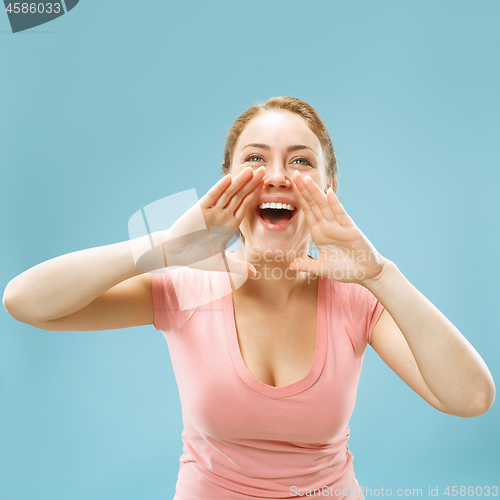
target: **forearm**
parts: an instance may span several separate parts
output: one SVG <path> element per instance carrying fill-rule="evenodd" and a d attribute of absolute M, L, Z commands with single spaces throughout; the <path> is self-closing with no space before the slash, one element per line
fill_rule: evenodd
<path fill-rule="evenodd" d="M 135 264 L 137 249 L 148 248 L 149 236 L 137 239 L 78 251 L 60 256 L 41 263 L 29 269 L 11 280 L 5 289 L 3 303 L 10 315 L 19 320 L 27 323 L 53 320 L 73 313 L 83 308 L 109 289 L 121 282 L 162 265 L 152 266 L 148 270 L 143 266 L 139 271 Z"/>
<path fill-rule="evenodd" d="M 454 325 L 422 294 L 408 281 L 394 263 L 387 261 L 384 271 L 379 277 L 364 284 L 378 299 L 385 307 L 405 337 L 423 378 L 430 390 L 449 412 L 455 414 L 463 414 L 469 407 L 486 408 L 494 401 L 495 389 L 491 375 L 486 365 L 477 352 Z"/>

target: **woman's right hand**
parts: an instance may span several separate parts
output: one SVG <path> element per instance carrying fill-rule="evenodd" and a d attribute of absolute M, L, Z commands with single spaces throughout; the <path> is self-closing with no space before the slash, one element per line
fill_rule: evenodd
<path fill-rule="evenodd" d="M 187 211 L 167 230 L 163 232 L 161 238 L 167 266 L 187 266 L 198 269 L 216 271 L 227 271 L 226 267 L 222 258 L 210 258 L 221 254 L 225 255 L 225 251 L 230 240 L 234 236 L 248 209 L 254 206 L 263 187 L 263 178 L 265 174 L 265 166 L 255 170 L 251 167 L 247 167 L 234 177 L 228 174 L 217 182 L 200 200 Z M 255 276 L 255 269 L 251 264 L 226 255 L 227 264 L 231 273 Z"/>
<path fill-rule="evenodd" d="M 134 244 L 148 253 L 157 251 L 160 242 L 166 249 L 167 265 L 187 265 L 198 269 L 227 271 L 222 258 L 209 259 L 225 249 L 231 237 L 236 231 L 249 208 L 256 202 L 263 185 L 264 167 L 254 170 L 249 167 L 233 178 L 229 175 L 219 181 L 169 229 L 124 242 L 72 252 L 38 264 L 12 279 L 4 290 L 3 305 L 11 316 L 18 320 L 41 329 L 81 331 L 86 330 L 102 330 L 149 324 L 154 322 L 151 276 L 148 272 L 163 267 L 163 257 L 151 259 L 153 267 L 141 271 L 133 253 Z M 249 263 L 231 258 L 228 254 L 226 258 L 231 274 L 244 275 L 253 274 Z M 153 237 L 153 250 L 149 243 Z"/>

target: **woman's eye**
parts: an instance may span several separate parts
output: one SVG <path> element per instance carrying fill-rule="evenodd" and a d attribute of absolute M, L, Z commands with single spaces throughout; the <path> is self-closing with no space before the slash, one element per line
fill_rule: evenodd
<path fill-rule="evenodd" d="M 302 162 L 301 165 L 307 165 L 312 166 L 311 162 L 308 160 L 304 158 L 295 158 L 292 162 L 292 163 L 298 161 Z"/>
<path fill-rule="evenodd" d="M 309 166 L 312 166 L 312 164 L 308 159 L 300 157 L 301 158 L 296 158 L 291 162 L 299 165 Z M 246 158 L 244 162 L 250 162 L 255 163 L 264 161 L 262 157 L 262 156 L 254 154 Z M 299 163 L 295 163 L 296 162 L 301 162 Z"/>
<path fill-rule="evenodd" d="M 257 155 L 252 155 L 248 157 L 247 157 L 245 161 L 246 162 L 256 162 L 263 161 L 261 156 Z"/>

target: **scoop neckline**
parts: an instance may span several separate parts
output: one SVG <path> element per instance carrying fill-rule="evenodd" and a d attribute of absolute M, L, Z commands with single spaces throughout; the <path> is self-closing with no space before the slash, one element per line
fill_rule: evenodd
<path fill-rule="evenodd" d="M 244 384 L 253 391 L 269 398 L 276 399 L 292 396 L 307 390 L 315 384 L 323 371 L 326 359 L 328 336 L 328 308 L 323 305 L 328 302 L 326 282 L 324 278 L 318 276 L 317 319 L 317 336 L 314 356 L 309 372 L 300 380 L 288 385 L 277 387 L 269 385 L 257 379 L 248 369 L 243 360 L 237 335 L 234 304 L 232 292 L 224 296 L 222 300 L 226 338 L 231 361 L 237 375 Z"/>

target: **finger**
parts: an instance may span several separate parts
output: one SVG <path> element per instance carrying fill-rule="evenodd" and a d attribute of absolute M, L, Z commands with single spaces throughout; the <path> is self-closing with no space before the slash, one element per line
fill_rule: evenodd
<path fill-rule="evenodd" d="M 247 211 L 252 208 L 252 206 L 258 198 L 264 186 L 264 182 L 259 182 L 243 199 L 240 204 L 234 212 L 234 216 L 239 225 L 244 217 Z"/>
<path fill-rule="evenodd" d="M 231 185 L 223 192 L 216 205 L 220 208 L 226 208 L 233 196 L 247 183 L 253 179 L 254 173 L 253 168 L 249 166 L 244 169 L 232 179 Z"/>
<path fill-rule="evenodd" d="M 255 267 L 251 263 L 235 258 L 226 255 L 226 260 L 228 267 L 229 272 L 245 276 L 255 277 L 257 273 Z"/>
<path fill-rule="evenodd" d="M 306 201 L 310 211 L 313 213 L 317 221 L 321 221 L 325 218 L 314 199 L 307 185 L 306 181 L 311 182 L 315 185 L 314 181 L 308 176 L 304 178 L 298 174 L 297 184 L 302 196 Z"/>
<path fill-rule="evenodd" d="M 313 212 L 309 203 L 302 193 L 305 188 L 304 182 L 301 175 L 297 173 L 297 176 L 292 176 L 294 183 L 295 192 L 299 201 L 301 209 L 302 209 L 305 215 L 307 224 L 311 227 L 318 223 L 318 220 Z"/>
<path fill-rule="evenodd" d="M 336 221 L 335 213 L 329 204 L 326 195 L 319 187 L 309 175 L 306 175 L 304 179 L 304 184 L 306 188 L 303 193 L 304 197 L 308 200 L 312 210 L 319 220 L 326 219 L 329 221 Z"/>
<path fill-rule="evenodd" d="M 292 261 L 289 266 L 290 269 L 295 270 L 301 272 L 306 272 L 312 275 L 318 275 L 320 271 L 320 265 L 318 259 L 304 258 L 297 258 Z"/>
<path fill-rule="evenodd" d="M 243 199 L 251 192 L 253 192 L 256 186 L 263 186 L 262 180 L 265 174 L 265 167 L 261 166 L 254 173 L 252 178 L 237 191 L 233 196 L 229 202 L 224 208 L 233 214 L 240 205 Z"/>
<path fill-rule="evenodd" d="M 225 190 L 226 190 L 231 183 L 232 182 L 232 178 L 230 174 L 228 174 L 222 178 L 200 199 L 199 203 L 202 208 L 209 208 L 216 204 L 217 201 Z"/>
<path fill-rule="evenodd" d="M 215 184 L 200 201 L 200 206 L 205 209 L 212 208 L 217 205 L 224 206 L 227 204 L 227 200 L 231 197 L 234 192 L 249 179 L 251 178 L 253 171 L 251 167 L 248 167 L 233 178 L 229 173 Z"/>
<path fill-rule="evenodd" d="M 330 206 L 334 213 L 336 218 L 340 225 L 344 227 L 355 226 L 354 222 L 350 216 L 346 212 L 335 193 L 330 186 L 327 191 L 327 199 Z"/>

